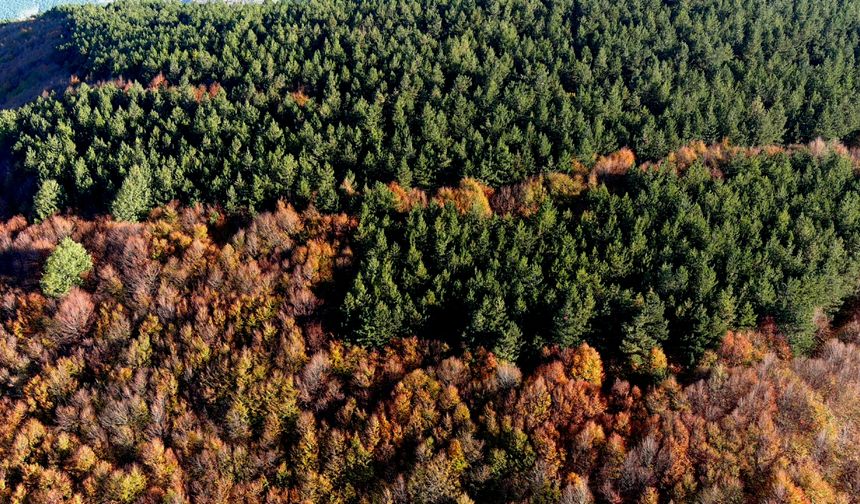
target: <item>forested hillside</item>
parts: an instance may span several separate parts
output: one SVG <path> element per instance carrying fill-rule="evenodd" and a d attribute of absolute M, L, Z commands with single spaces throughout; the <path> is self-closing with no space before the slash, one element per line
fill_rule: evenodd
<path fill-rule="evenodd" d="M 796 350 L 803 352 L 813 348 L 816 313 L 825 314 L 855 291 L 860 268 L 860 190 L 856 160 L 820 146 L 789 152 L 758 153 L 716 146 L 711 149 L 695 145 L 679 153 L 685 157 L 654 166 L 624 166 L 624 153 L 600 160 L 589 178 L 609 169 L 624 177 L 582 192 L 576 178 L 554 173 L 494 192 L 467 178 L 457 190 L 442 189 L 429 205 L 424 194 L 379 186 L 363 199 L 356 251 L 362 263 L 344 304 L 345 324 L 358 342 L 380 346 L 393 336 L 453 337 L 468 344 L 486 346 L 510 361 L 551 344 L 570 346 L 586 341 L 611 357 L 622 353 L 635 370 L 644 367 L 654 349 L 665 351 L 686 364 L 695 363 L 705 349 L 713 348 L 729 327 L 751 327 L 767 316 L 773 317 Z"/>
<path fill-rule="evenodd" d="M 284 0 L 255 5 L 119 0 L 108 5 L 63 7 L 27 23 L 0 28 L 0 103 L 20 106 L 0 113 L 0 503 L 458 503 L 852 503 L 860 492 L 860 105 L 860 1 L 856 0 L 501 0 Z M 24 103 L 32 83 L 55 82 L 66 71 L 69 88 Z M 40 74 L 30 50 L 51 52 L 50 80 Z"/>
<path fill-rule="evenodd" d="M 413 235 L 423 225 L 432 236 L 452 225 L 487 226 L 472 240 L 452 231 L 450 266 L 465 265 L 465 243 L 473 243 L 476 263 L 483 266 L 480 235 L 499 248 L 501 265 L 463 281 L 442 282 L 438 263 L 408 268 L 366 250 L 367 220 L 280 207 L 236 229 L 216 209 L 164 207 L 141 225 L 55 216 L 30 227 L 21 217 L 4 223 L 0 239 L 3 264 L 0 339 L 1 414 L 6 419 L 0 432 L 0 498 L 28 502 L 238 502 L 666 502 L 850 502 L 859 484 L 860 460 L 856 457 L 860 355 L 855 318 L 832 330 L 820 315 L 818 336 L 838 335 L 808 358 L 794 358 L 777 321 L 764 320 L 760 332 L 713 333 L 703 358 L 685 374 L 688 385 L 678 383 L 659 345 L 678 336 L 680 307 L 696 308 L 720 323 L 719 315 L 695 299 L 661 298 L 660 282 L 642 297 L 613 284 L 606 288 L 618 298 L 569 304 L 541 327 L 536 318 L 521 331 L 568 331 L 522 368 L 483 349 L 485 332 L 461 340 L 459 323 L 511 331 L 521 319 L 516 304 L 487 312 L 485 305 L 505 302 L 491 293 L 465 294 L 458 285 L 493 281 L 530 299 L 545 297 L 557 285 L 523 260 L 509 262 L 520 246 L 500 247 L 504 235 L 546 249 L 547 262 L 559 262 L 551 245 L 541 245 L 541 217 L 494 217 L 429 203 L 403 216 L 385 214 L 372 220 L 404 227 L 404 256 L 409 258 L 405 243 L 427 246 Z M 387 278 L 364 274 L 378 265 L 396 274 L 398 286 L 450 285 L 452 294 L 425 291 L 450 321 L 416 326 L 362 298 L 339 307 L 350 270 L 362 270 L 347 299 L 361 293 L 360 278 Z M 376 350 L 349 343 L 366 337 L 365 317 L 437 330 L 427 337 L 395 337 Z M 694 176 L 659 173 L 651 183 L 680 190 Z M 836 293 L 810 289 L 807 300 L 791 298 L 787 308 L 832 300 Z M 358 320 L 360 329 L 343 333 L 333 324 L 340 309 Z M 585 336 L 576 336 L 584 306 L 599 312 Z M 618 356 L 643 357 L 620 375 Z M 602 207 L 618 206 L 602 188 L 594 191 Z M 768 252 L 787 259 L 792 254 L 773 240 Z M 733 288 L 721 270 L 713 288 Z M 530 199 L 516 199 L 515 212 L 528 212 Z M 397 204 L 392 191 L 380 188 L 375 194 Z M 764 254 L 752 244 L 744 244 L 739 253 Z M 463 316 L 477 297 L 479 315 Z M 660 226 L 681 229 L 693 225 L 684 221 Z M 570 238 L 560 238 L 558 248 L 575 247 Z M 549 221 L 542 232 L 567 228 Z M 577 275 L 582 282 L 598 274 L 587 270 Z M 611 339 L 622 324 L 625 341 Z M 615 282 L 636 286 L 632 276 Z M 626 255 L 620 241 L 614 254 Z M 698 192 L 707 185 L 699 174 Z M 602 351 L 579 341 L 585 337 Z M 459 189 L 439 193 L 460 196 Z M 625 298 L 632 306 L 616 308 Z"/>
<path fill-rule="evenodd" d="M 693 146 L 656 165 L 620 170 L 623 155 L 606 158 L 582 178 L 554 173 L 493 192 L 471 180 L 431 195 L 382 184 L 362 195 L 358 215 L 299 212 L 285 203 L 242 224 L 214 207 L 164 207 L 153 211 L 143 224 L 53 216 L 31 226 L 21 216 L 5 222 L 0 233 L 0 387 L 0 414 L 7 419 L 0 431 L 0 497 L 27 502 L 237 502 L 665 502 L 850 502 L 859 483 L 860 461 L 851 447 L 859 441 L 857 320 L 849 310 L 831 327 L 828 314 L 857 288 L 857 161 L 838 145 L 815 144 L 808 148 L 756 150 Z M 726 329 L 758 325 L 759 332 Z M 587 184 L 599 175 L 614 182 Z"/>
<path fill-rule="evenodd" d="M 80 87 L 6 115 L 0 126 L 14 181 L 3 194 L 17 193 L 12 211 L 26 210 L 34 192 L 51 179 L 60 184 L 57 205 L 106 212 L 124 185 L 147 185 L 136 205 L 145 210 L 174 199 L 222 204 L 233 210 L 269 208 L 281 197 L 331 210 L 342 208 L 338 188 L 344 180 L 358 187 L 379 180 L 432 190 L 470 176 L 494 187 L 547 171 L 568 171 L 576 160 L 588 164 L 598 156 L 629 146 L 640 159 L 657 159 L 692 140 L 750 145 L 803 142 L 816 138 L 853 140 L 860 127 L 860 105 L 855 98 L 860 88 L 860 7 L 855 0 L 695 1 L 633 0 L 607 3 L 601 0 L 416 1 L 285 1 L 245 6 L 121 0 L 106 7 L 69 8 L 58 14 L 65 20 L 68 58 L 77 62 L 78 77 L 92 80 L 125 78 L 112 86 Z M 125 219 L 139 212 L 119 212 Z"/>

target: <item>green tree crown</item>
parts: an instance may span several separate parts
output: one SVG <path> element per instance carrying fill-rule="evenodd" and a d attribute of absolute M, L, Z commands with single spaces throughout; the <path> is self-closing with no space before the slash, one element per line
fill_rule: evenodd
<path fill-rule="evenodd" d="M 82 275 L 92 269 L 93 265 L 91 256 L 83 246 L 66 236 L 62 240 L 47 260 L 41 282 L 41 288 L 46 295 L 53 297 L 60 297 L 67 293 L 72 287 L 82 284 Z"/>

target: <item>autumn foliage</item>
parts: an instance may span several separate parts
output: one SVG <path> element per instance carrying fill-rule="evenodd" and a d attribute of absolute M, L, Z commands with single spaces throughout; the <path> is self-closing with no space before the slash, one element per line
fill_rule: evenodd
<path fill-rule="evenodd" d="M 22 502 L 453 502 L 520 501 L 543 502 L 848 502 L 859 484 L 860 460 L 855 454 L 860 413 L 854 391 L 860 384 L 860 348 L 852 341 L 829 340 L 813 358 L 792 358 L 777 328 L 727 333 L 720 350 L 710 353 L 687 386 L 671 374 L 653 385 L 632 384 L 611 375 L 598 352 L 590 346 L 545 349 L 538 366 L 522 369 L 482 349 L 461 350 L 433 340 L 397 339 L 377 351 L 334 340 L 327 314 L 340 295 L 332 287 L 354 261 L 350 243 L 356 222 L 344 215 L 323 215 L 282 205 L 236 229 L 213 209 L 161 207 L 143 224 L 55 217 L 30 227 L 15 219 L 0 227 L 0 252 L 24 269 L 4 270 L 0 290 L 0 382 L 5 390 L 0 403 L 0 500 Z M 59 299 L 45 297 L 32 279 L 54 245 L 67 236 L 82 244 L 93 257 L 94 268 L 81 285 Z"/>
<path fill-rule="evenodd" d="M 858 74 L 860 0 L 639 1 L 547 0 L 452 2 L 405 0 L 171 2 L 128 0 L 58 8 L 29 20 L 0 26 L 0 92 L 12 108 L 0 111 L 0 504 L 358 503 L 715 504 L 850 504 L 860 496 L 860 173 Z M 25 105 L 20 95 L 41 80 L 30 56 L 60 42 L 43 63 L 79 77 Z M 15 44 L 33 36 L 44 44 Z"/>

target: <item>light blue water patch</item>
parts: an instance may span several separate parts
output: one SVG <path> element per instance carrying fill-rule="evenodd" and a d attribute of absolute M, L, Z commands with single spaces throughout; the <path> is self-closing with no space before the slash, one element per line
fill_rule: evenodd
<path fill-rule="evenodd" d="M 95 3 L 105 3 L 105 0 L 0 0 L 0 20 L 10 20 L 21 19 L 36 15 L 46 11 L 56 6 L 70 4 Z"/>

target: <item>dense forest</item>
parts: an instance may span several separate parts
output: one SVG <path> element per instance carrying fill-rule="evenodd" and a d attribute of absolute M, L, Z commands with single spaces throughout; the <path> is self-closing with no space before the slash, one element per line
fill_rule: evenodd
<path fill-rule="evenodd" d="M 849 502 L 860 484 L 858 390 L 860 383 L 860 321 L 852 315 L 836 328 L 823 323 L 819 335 L 827 340 L 809 357 L 794 357 L 777 323 L 766 319 L 757 331 L 728 332 L 678 381 L 659 346 L 652 347 L 643 366 L 625 381 L 610 361 L 614 354 L 571 339 L 543 347 L 539 358 L 521 368 L 476 344 L 472 350 L 439 338 L 394 337 L 375 350 L 340 339 L 331 323 L 341 297 L 335 287 L 361 258 L 355 251 L 358 222 L 344 214 L 326 215 L 282 205 L 235 230 L 215 208 L 164 206 L 140 224 L 53 216 L 34 226 L 17 217 L 0 228 L 0 248 L 4 261 L 0 334 L 0 414 L 6 419 L 0 429 L 0 498 L 14 502 L 567 502 Z M 659 338 L 656 321 L 644 320 L 629 334 Z"/>
<path fill-rule="evenodd" d="M 432 190 L 469 176 L 495 188 L 539 173 L 570 170 L 575 161 L 591 164 L 599 156 L 629 146 L 640 159 L 655 160 L 693 140 L 751 145 L 804 142 L 817 138 L 853 140 L 860 128 L 860 63 L 860 7 L 855 0 L 695 1 L 631 0 L 607 4 L 604 0 L 408 1 L 285 1 L 241 6 L 122 0 L 107 6 L 72 7 L 53 13 L 67 27 L 63 45 L 81 80 L 120 80 L 108 86 L 76 86 L 63 95 L 41 100 L 0 118 L 0 144 L 10 157 L 4 192 L 12 213 L 26 209 L 37 189 L 53 196 L 53 207 L 92 210 L 130 219 L 173 199 L 221 204 L 233 211 L 270 208 L 279 197 L 329 210 L 342 209 L 338 188 L 345 182 L 358 188 L 379 181 Z M 134 204 L 112 208 L 124 187 L 140 193 Z"/>
<path fill-rule="evenodd" d="M 633 169 L 618 181 L 593 187 L 580 195 L 576 178 L 555 173 L 492 192 L 467 179 L 457 190 L 441 189 L 433 204 L 421 204 L 426 195 L 383 186 L 368 193 L 362 205 L 356 245 L 360 266 L 344 305 L 345 325 L 360 343 L 380 345 L 393 335 L 453 336 L 457 341 L 488 346 L 498 355 L 513 361 L 524 352 L 535 354 L 547 344 L 570 346 L 586 341 L 608 355 L 623 353 L 635 369 L 642 367 L 655 347 L 689 365 L 717 343 L 728 327 L 752 327 L 764 317 L 772 316 L 798 352 L 813 348 L 816 312 L 824 315 L 855 291 L 860 270 L 860 190 L 856 160 L 827 150 L 759 153 L 698 145 L 682 152 L 686 159 Z M 623 171 L 624 152 L 598 162 L 589 178 L 604 170 Z"/>
<path fill-rule="evenodd" d="M 39 55 L 15 55 L 14 44 L 51 56 L 31 82 L 54 83 L 64 71 L 69 85 L 0 113 L 0 419 L 0 502 L 22 503 L 372 503 L 851 503 L 860 492 L 860 104 L 860 1 L 856 0 L 399 0 L 287 0 L 241 5 L 149 0 L 118 0 L 107 5 L 67 6 L 0 31 L 0 101 L 18 105 L 27 91 L 18 81 Z"/>

